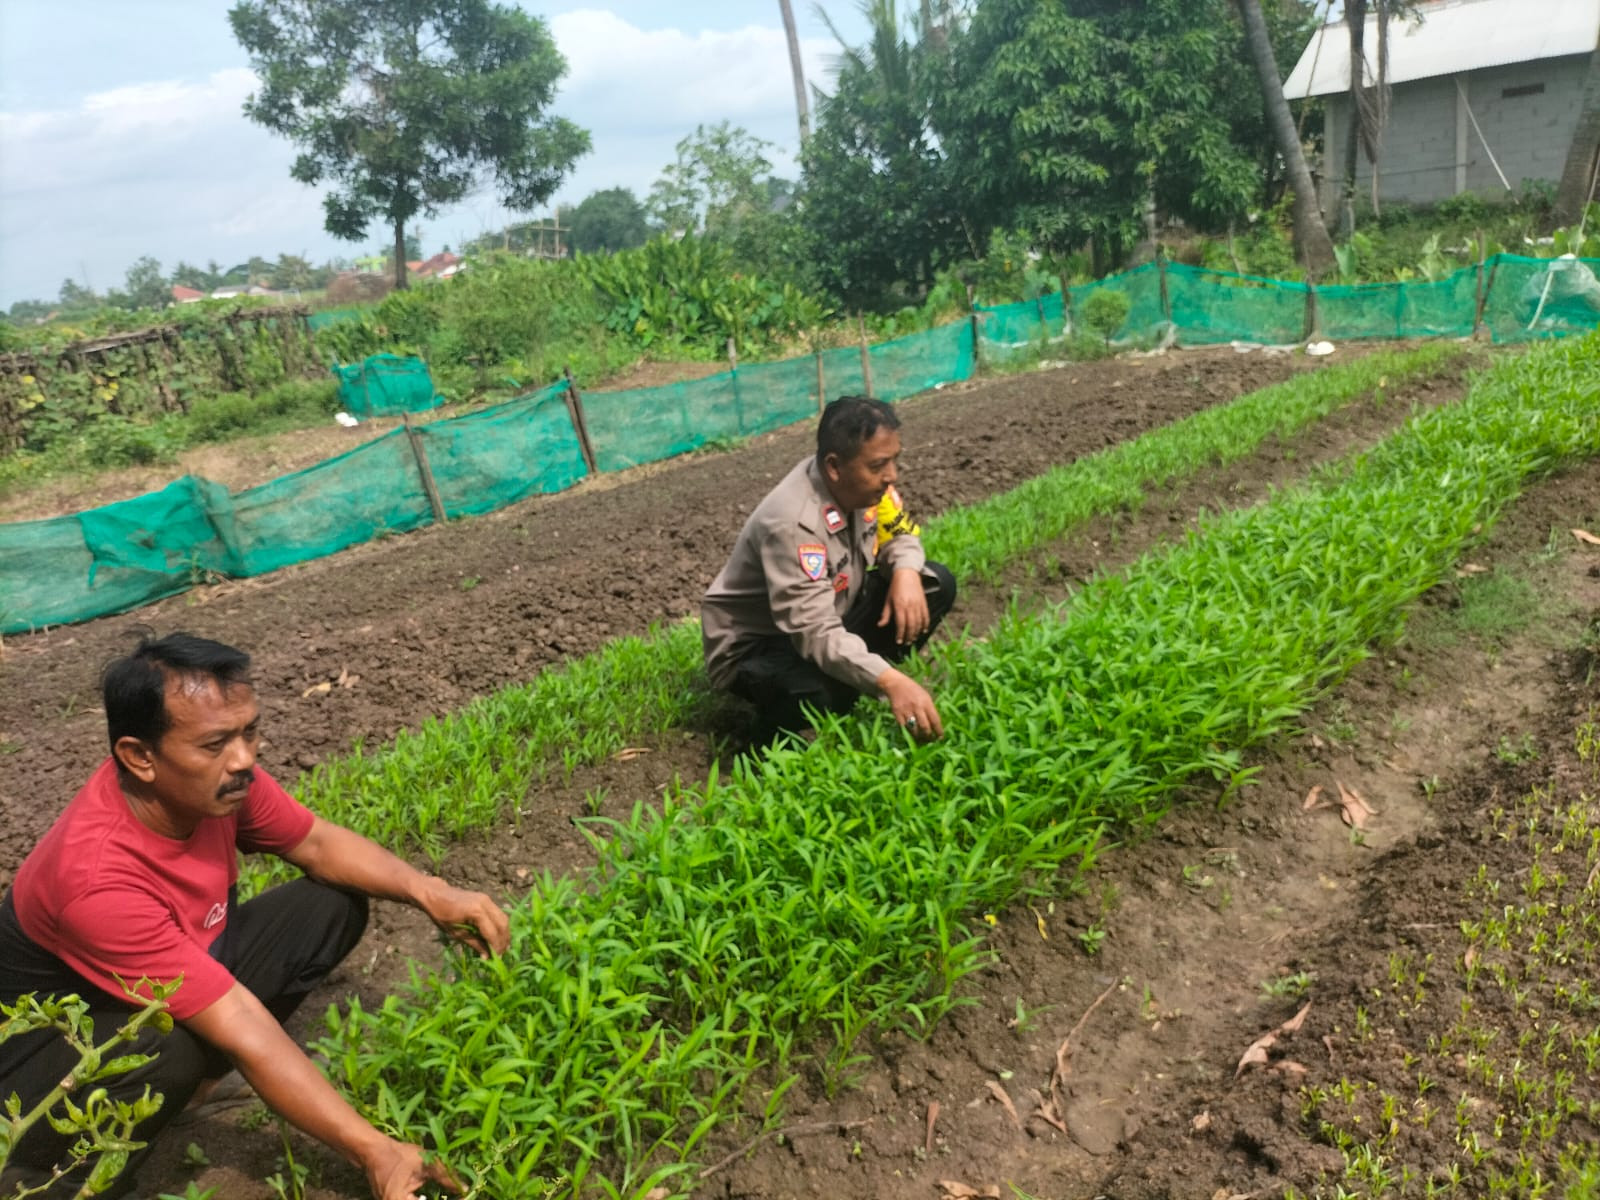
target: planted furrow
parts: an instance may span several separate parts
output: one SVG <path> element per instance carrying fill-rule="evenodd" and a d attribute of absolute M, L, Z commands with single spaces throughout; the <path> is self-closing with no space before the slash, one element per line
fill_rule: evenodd
<path fill-rule="evenodd" d="M 426 722 L 416 733 L 402 733 L 390 747 L 319 765 L 295 789 L 302 800 L 327 817 L 398 849 L 415 848 L 438 862 L 449 842 L 502 821 L 556 763 L 566 772 L 601 761 L 624 746 L 690 721 L 709 701 L 701 663 L 698 623 L 689 621 L 614 642 L 595 654 L 470 704 L 458 713 Z M 1456 344 L 1432 344 L 1408 351 L 1379 354 L 1277 384 L 1047 473 L 988 501 L 942 514 L 926 531 L 930 549 L 964 578 L 993 580 L 1002 565 L 1039 549 L 1097 515 L 1138 506 L 1149 487 L 1169 484 L 1249 453 L 1271 436 L 1286 436 L 1376 390 L 1397 388 L 1437 373 L 1466 352 Z M 252 867 L 247 886 L 255 889 L 287 873 L 277 864 Z"/>
<path fill-rule="evenodd" d="M 708 1130 L 741 1111 L 771 1117 L 779 1098 L 741 1094 L 755 1070 L 773 1066 L 782 1079 L 799 1045 L 827 1044 L 826 1078 L 841 1082 L 868 1028 L 924 1030 L 959 1000 L 959 981 L 984 960 L 983 942 L 968 925 L 975 915 L 1047 886 L 1055 871 L 1093 857 L 1105 829 L 1156 818 L 1186 781 L 1243 779 L 1241 750 L 1278 732 L 1404 618 L 1407 605 L 1438 580 L 1530 477 L 1600 451 L 1600 338 L 1591 337 L 1501 363 L 1458 405 L 1420 417 L 1323 488 L 1289 491 L 1262 508 L 1223 516 L 1180 545 L 1088 586 L 1067 606 L 1040 617 L 1008 619 L 987 642 L 954 643 L 935 655 L 948 738 L 916 748 L 884 716 L 827 725 L 812 752 L 784 751 L 610 825 L 593 880 L 545 880 L 516 912 L 514 948 L 504 961 L 459 964 L 459 977 L 432 976 L 375 1014 L 354 1010 L 335 1020 L 326 1045 L 336 1071 L 364 1107 L 381 1115 L 386 1086 L 428 1115 L 388 1119 L 473 1170 L 484 1195 L 517 1195 L 532 1176 L 565 1177 L 567 1190 L 638 1195 L 664 1180 L 686 1188 Z M 494 1075 L 509 1054 L 525 1065 L 511 1081 Z M 461 1039 L 484 1024 L 494 1031 L 468 1050 Z"/>

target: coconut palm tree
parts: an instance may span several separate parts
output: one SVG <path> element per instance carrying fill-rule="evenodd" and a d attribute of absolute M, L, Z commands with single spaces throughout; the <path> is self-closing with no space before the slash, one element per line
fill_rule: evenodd
<path fill-rule="evenodd" d="M 796 98 L 800 137 L 802 152 L 809 139 L 809 108 L 798 36 L 791 0 L 779 0 L 788 46 Z"/>
<path fill-rule="evenodd" d="M 1293 216 L 1296 254 L 1311 276 L 1318 277 L 1334 264 L 1333 245 L 1325 225 L 1298 133 L 1286 101 L 1265 20 L 1258 0 L 1237 0 L 1246 33 L 1246 41 L 1260 81 L 1268 122 L 1279 152 L 1283 156 L 1294 197 Z"/>

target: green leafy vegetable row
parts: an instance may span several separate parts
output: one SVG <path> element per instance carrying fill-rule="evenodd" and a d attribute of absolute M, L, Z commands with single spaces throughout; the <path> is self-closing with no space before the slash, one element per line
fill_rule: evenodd
<path fill-rule="evenodd" d="M 569 1191 L 637 1196 L 661 1182 L 687 1189 L 708 1132 L 737 1115 L 772 1120 L 799 1052 L 823 1045 L 829 1083 L 846 1080 L 869 1028 L 923 1032 L 960 999 L 959 982 L 985 960 L 974 917 L 1051 884 L 1054 873 L 1093 858 L 1106 827 L 1154 819 L 1187 781 L 1243 779 L 1242 749 L 1278 732 L 1381 638 L 1399 631 L 1407 605 L 1442 576 L 1530 476 L 1600 451 L 1600 336 L 1510 359 L 1478 382 L 1463 403 L 1419 417 L 1324 488 L 1288 492 L 1262 508 L 1221 517 L 1182 545 L 1087 586 L 1068 607 L 1038 618 L 1011 617 L 985 642 L 955 642 L 935 656 L 948 737 L 916 747 L 882 715 L 827 725 L 811 750 L 780 752 L 620 821 L 594 823 L 600 867 L 592 879 L 544 879 L 514 914 L 514 947 L 505 959 L 418 981 L 413 996 L 329 1019 L 331 1068 L 369 1114 L 408 1136 L 429 1138 L 491 1195 L 516 1195 L 533 1178 L 563 1178 Z"/>
<path fill-rule="evenodd" d="M 370 753 L 363 751 L 318 767 L 296 787 L 301 799 L 320 813 L 397 849 L 418 848 L 438 861 L 450 841 L 515 814 L 530 786 L 542 781 L 554 761 L 570 773 L 644 737 L 690 721 L 708 702 L 697 623 L 687 621 L 639 638 L 622 638 L 592 655 L 476 702 Z M 1272 435 L 1285 436 L 1376 389 L 1393 388 L 1436 374 L 1465 353 L 1459 345 L 1442 343 L 1383 354 L 1301 375 L 1054 470 L 992 500 L 942 514 L 928 525 L 929 547 L 962 578 L 994 579 L 1002 566 L 1068 532 L 1078 522 L 1142 502 L 1144 487 L 1173 481 L 1248 453 Z M 251 865 L 245 887 L 256 888 L 282 873 L 280 867 Z"/>

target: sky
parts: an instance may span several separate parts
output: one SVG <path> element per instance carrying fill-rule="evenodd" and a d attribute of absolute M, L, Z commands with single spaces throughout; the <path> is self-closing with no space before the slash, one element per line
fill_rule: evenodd
<path fill-rule="evenodd" d="M 231 0 L 3 0 L 0 4 L 0 310 L 20 299 L 53 300 L 68 276 L 99 291 L 121 285 L 128 266 L 143 254 L 157 258 L 168 272 L 180 260 L 229 266 L 255 255 L 301 254 L 315 262 L 364 254 L 388 244 L 389 235 L 375 224 L 361 243 L 341 242 L 324 232 L 320 190 L 290 180 L 293 145 L 245 119 L 240 108 L 256 82 L 226 20 Z M 793 178 L 798 138 L 791 71 L 777 0 L 521 0 L 521 7 L 545 19 L 569 66 L 552 111 L 589 130 L 593 142 L 554 198 L 565 206 L 608 186 L 629 187 L 641 198 L 695 126 L 727 120 L 772 143 L 776 173 Z M 824 9 L 847 40 L 864 41 L 867 27 L 856 0 L 794 0 L 808 85 L 827 87 L 839 46 L 820 14 Z M 425 253 L 453 246 L 515 220 L 487 192 L 421 221 Z"/>

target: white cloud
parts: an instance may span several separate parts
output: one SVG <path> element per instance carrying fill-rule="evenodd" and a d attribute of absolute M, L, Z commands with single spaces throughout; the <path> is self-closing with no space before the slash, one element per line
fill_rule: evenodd
<path fill-rule="evenodd" d="M 0 112 L 0 307 L 22 297 L 53 297 L 63 276 L 87 273 L 98 289 L 116 285 L 133 259 L 151 253 L 169 268 L 178 260 L 239 262 L 253 254 L 308 253 L 315 259 L 362 253 L 366 246 L 337 242 L 323 231 L 320 193 L 288 178 L 293 146 L 243 118 L 241 105 L 257 81 L 244 67 L 226 66 L 201 78 L 150 80 L 86 93 L 74 104 L 45 110 Z M 549 27 L 570 64 L 553 109 L 591 132 L 594 151 L 580 161 L 558 198 L 569 204 L 599 188 L 626 185 L 642 196 L 695 126 L 727 120 L 775 144 L 774 168 L 792 177 L 798 139 L 787 44 L 778 23 L 715 31 L 642 28 L 604 9 L 591 7 L 553 15 Z M 509 219 L 487 193 L 423 223 L 428 247 L 461 241 Z M 828 38 L 802 39 L 808 82 L 825 84 L 824 62 L 837 49 Z M 373 228 L 367 244 L 387 241 L 385 231 Z"/>

